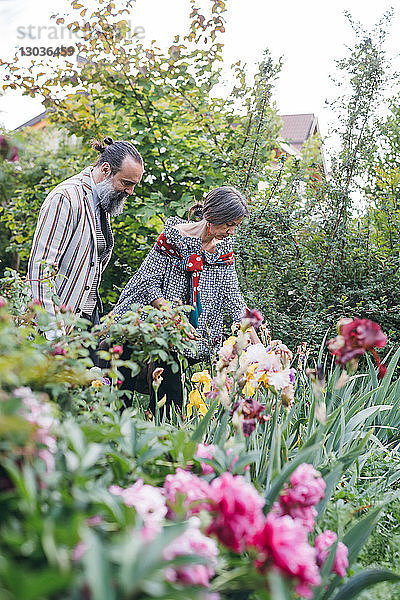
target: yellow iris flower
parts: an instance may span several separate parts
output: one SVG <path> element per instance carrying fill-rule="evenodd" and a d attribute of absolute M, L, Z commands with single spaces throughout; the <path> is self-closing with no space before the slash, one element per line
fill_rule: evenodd
<path fill-rule="evenodd" d="M 208 407 L 201 392 L 197 388 L 189 393 L 189 402 L 186 409 L 187 417 L 189 418 L 192 416 L 193 408 L 195 405 L 198 416 L 199 414 L 203 418 L 208 411 Z"/>
<path fill-rule="evenodd" d="M 248 367 L 246 374 L 246 385 L 244 386 L 243 393 L 248 397 L 249 397 L 253 396 L 256 390 L 256 389 L 251 383 L 254 377 L 254 373 L 258 365 L 258 363 L 254 363 Z"/>
<path fill-rule="evenodd" d="M 197 372 L 192 376 L 191 381 L 194 383 L 202 384 L 203 386 L 203 390 L 201 390 L 205 393 L 210 391 L 211 389 L 211 382 L 212 380 L 208 370 L 205 370 L 201 372 Z"/>

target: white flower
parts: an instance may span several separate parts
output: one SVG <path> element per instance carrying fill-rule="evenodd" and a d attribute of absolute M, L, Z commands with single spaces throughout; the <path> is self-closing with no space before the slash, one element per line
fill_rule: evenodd
<path fill-rule="evenodd" d="M 265 346 L 261 343 L 257 343 L 252 345 L 247 348 L 245 356 L 249 364 L 256 362 L 258 363 L 266 361 L 267 356 L 267 350 Z"/>
<path fill-rule="evenodd" d="M 273 372 L 268 372 L 268 386 L 272 391 L 276 392 L 284 388 L 290 384 L 290 369 L 288 368 L 281 371 Z"/>

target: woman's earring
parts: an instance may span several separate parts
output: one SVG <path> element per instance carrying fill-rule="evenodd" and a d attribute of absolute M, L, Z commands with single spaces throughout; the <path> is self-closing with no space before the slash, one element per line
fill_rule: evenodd
<path fill-rule="evenodd" d="M 210 230 L 210 224 L 211 223 L 207 222 L 206 230 L 207 236 L 210 236 L 211 235 Z"/>

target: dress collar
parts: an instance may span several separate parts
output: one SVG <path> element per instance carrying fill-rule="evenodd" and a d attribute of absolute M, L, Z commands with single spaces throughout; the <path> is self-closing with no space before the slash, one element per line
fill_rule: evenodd
<path fill-rule="evenodd" d="M 194 237 L 184 236 L 176 227 L 176 225 L 191 222 L 176 216 L 167 219 L 164 228 L 164 232 L 166 239 L 183 253 L 188 253 L 186 252 L 201 254 L 203 255 L 207 264 L 214 264 L 223 255 L 233 251 L 234 240 L 233 237 L 226 238 L 216 243 L 216 251 L 212 253 L 201 249 L 202 241 L 200 237 Z"/>

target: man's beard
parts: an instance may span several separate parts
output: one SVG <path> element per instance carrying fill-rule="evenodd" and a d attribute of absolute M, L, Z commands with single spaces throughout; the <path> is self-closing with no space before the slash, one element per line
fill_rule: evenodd
<path fill-rule="evenodd" d="M 123 212 L 125 201 L 128 195 L 123 191 L 116 191 L 113 186 L 111 178 L 110 176 L 103 181 L 96 184 L 95 188 L 98 195 L 100 206 L 111 216 L 118 216 Z"/>

